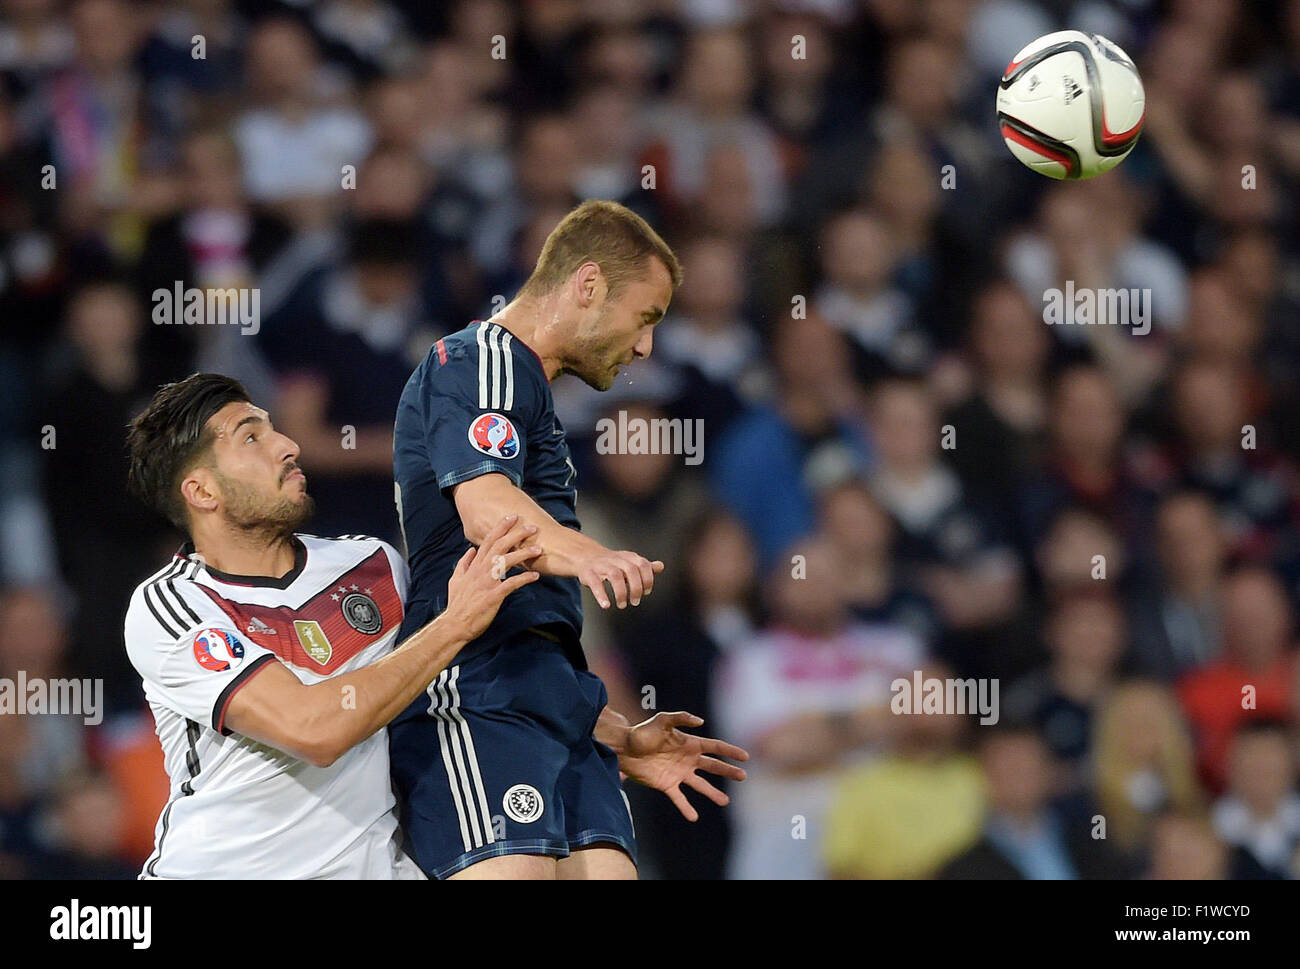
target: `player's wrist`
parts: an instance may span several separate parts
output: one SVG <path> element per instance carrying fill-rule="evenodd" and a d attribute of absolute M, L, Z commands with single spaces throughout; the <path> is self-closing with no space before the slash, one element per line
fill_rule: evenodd
<path fill-rule="evenodd" d="M 474 638 L 469 620 L 453 612 L 444 611 L 431 622 L 429 628 L 436 631 L 439 639 L 446 645 L 458 650 L 464 647 Z"/>

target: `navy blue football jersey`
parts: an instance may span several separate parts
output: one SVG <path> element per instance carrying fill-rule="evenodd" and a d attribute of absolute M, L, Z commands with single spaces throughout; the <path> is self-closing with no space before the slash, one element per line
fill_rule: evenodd
<path fill-rule="evenodd" d="M 445 609 L 449 576 L 469 545 L 450 491 L 458 484 L 487 473 L 503 473 L 561 524 L 577 529 L 575 471 L 563 430 L 555 416 L 551 391 L 539 357 L 506 329 L 492 322 L 478 322 L 437 342 L 407 382 L 398 407 L 393 441 L 398 512 L 408 551 L 412 582 L 401 638 L 411 635 Z M 577 666 L 586 667 L 578 644 L 582 623 L 581 585 L 576 578 L 545 576 L 508 597 L 487 632 L 461 652 L 461 659 L 489 648 L 529 627 L 547 627 L 567 645 Z"/>

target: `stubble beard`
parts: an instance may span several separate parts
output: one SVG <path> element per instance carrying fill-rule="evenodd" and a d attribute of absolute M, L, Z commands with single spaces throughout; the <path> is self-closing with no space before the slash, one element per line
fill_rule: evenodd
<path fill-rule="evenodd" d="M 607 304 L 601 310 L 590 334 L 575 337 L 572 345 L 571 362 L 564 368 L 564 372 L 573 374 L 595 390 L 603 392 L 612 388 L 618 372 L 603 364 L 610 353 L 611 347 L 604 339 L 605 326 L 610 311 Z"/>
<path fill-rule="evenodd" d="M 314 498 L 304 493 L 298 500 L 282 493 L 270 498 L 234 479 L 228 478 L 218 472 L 217 477 L 225 502 L 225 518 L 230 525 L 248 536 L 269 544 L 288 538 L 310 520 L 315 510 Z"/>

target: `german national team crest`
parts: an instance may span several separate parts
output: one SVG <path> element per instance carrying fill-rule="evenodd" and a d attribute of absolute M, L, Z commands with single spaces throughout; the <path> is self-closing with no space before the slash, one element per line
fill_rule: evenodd
<path fill-rule="evenodd" d="M 492 457 L 507 459 L 511 459 L 518 455 L 520 447 L 518 436 L 511 422 L 504 416 L 494 413 L 488 413 L 478 416 L 470 425 L 468 435 L 470 443 L 479 451 Z"/>
<path fill-rule="evenodd" d="M 245 653 L 242 643 L 234 635 L 218 629 L 204 629 L 196 634 L 193 643 L 193 653 L 196 660 L 203 669 L 213 672 L 225 672 L 235 669 L 242 663 Z"/>
<path fill-rule="evenodd" d="M 368 594 L 354 591 L 343 598 L 341 606 L 345 619 L 352 628 L 365 635 L 373 635 L 382 629 L 382 616 L 376 603 Z"/>
<path fill-rule="evenodd" d="M 507 790 L 503 799 L 503 808 L 508 816 L 519 823 L 531 823 L 541 817 L 544 811 L 544 804 L 540 792 L 529 784 L 516 784 Z"/>
<path fill-rule="evenodd" d="M 294 620 L 294 627 L 301 645 L 311 659 L 323 666 L 327 664 L 332 654 L 332 647 L 319 622 L 312 620 Z"/>

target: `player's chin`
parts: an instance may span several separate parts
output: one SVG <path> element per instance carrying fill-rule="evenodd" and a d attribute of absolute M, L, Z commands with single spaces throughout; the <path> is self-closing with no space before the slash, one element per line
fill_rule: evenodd
<path fill-rule="evenodd" d="M 594 374 L 589 374 L 581 375 L 581 379 L 589 386 L 598 391 L 602 392 L 607 391 L 613 387 L 617 374 L 617 367 Z"/>

